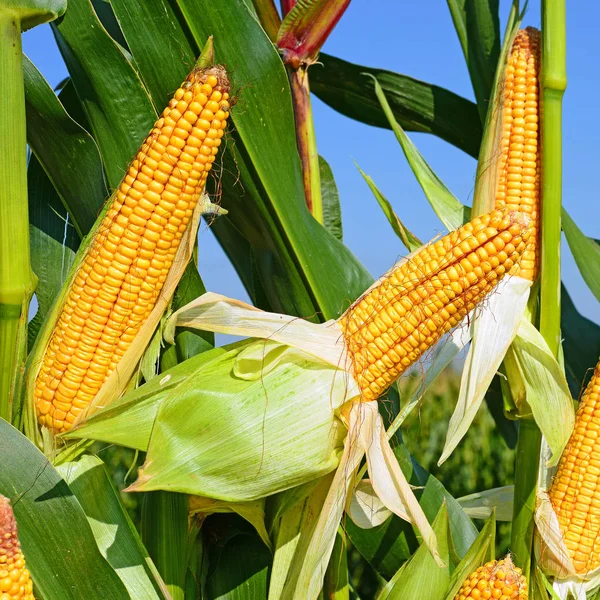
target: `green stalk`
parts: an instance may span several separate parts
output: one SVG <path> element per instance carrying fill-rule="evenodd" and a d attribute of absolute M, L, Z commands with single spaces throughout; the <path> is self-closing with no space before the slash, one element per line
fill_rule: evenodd
<path fill-rule="evenodd" d="M 304 184 L 307 205 L 314 218 L 322 224 L 323 220 L 323 210 L 320 178 L 319 161 L 311 104 L 309 84 L 307 68 L 304 64 L 295 69 L 288 66 L 290 78 L 295 117 L 298 148 L 302 164 Z"/>
<path fill-rule="evenodd" d="M 560 249 L 562 186 L 562 97 L 566 88 L 566 9 L 565 0 L 543 0 L 542 5 L 542 100 L 543 112 L 541 150 L 542 154 L 541 256 L 540 293 L 540 331 L 553 354 L 558 358 L 560 346 Z M 533 528 L 541 439 L 541 433 L 533 422 L 521 421 L 517 448 L 514 508 L 511 547 L 518 565 L 522 567 L 528 580 L 531 570 Z"/>
<path fill-rule="evenodd" d="M 20 368 L 25 358 L 27 321 L 29 304 L 37 281 L 30 267 L 28 203 L 26 181 L 26 131 L 21 39 L 21 23 L 15 12 L 0 8 L 0 114 L 0 212 L 0 418 L 11 421 L 14 391 Z"/>
<path fill-rule="evenodd" d="M 542 238 L 540 308 L 540 331 L 554 355 L 558 358 L 560 346 L 560 312 L 561 290 L 560 263 L 562 187 L 562 98 L 567 85 L 566 68 L 566 0 L 546 0 L 542 4 L 543 37 L 542 74 L 543 97 L 542 176 Z"/>

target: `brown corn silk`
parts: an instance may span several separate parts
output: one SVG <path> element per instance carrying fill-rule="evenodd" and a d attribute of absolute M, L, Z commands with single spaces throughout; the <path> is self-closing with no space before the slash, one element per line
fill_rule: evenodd
<path fill-rule="evenodd" d="M 528 600 L 528 589 L 527 582 L 520 568 L 515 567 L 509 555 L 508 556 L 502 560 L 489 562 L 475 570 L 465 581 L 456 596 L 454 600 L 481 600 L 488 599 L 511 600 Z"/>
<path fill-rule="evenodd" d="M 13 511 L 9 500 L 0 494 L 0 600 L 34 600 L 33 589 L 33 584 L 23 555 L 18 537 L 17 526 Z"/>
<path fill-rule="evenodd" d="M 520 276 L 533 281 L 537 277 L 539 260 L 537 254 L 539 242 L 540 192 L 541 165 L 540 160 L 540 125 L 541 121 L 539 76 L 540 70 L 541 36 L 539 30 L 529 27 L 518 32 L 514 40 L 508 60 L 502 92 L 502 105 L 501 116 L 502 120 L 501 141 L 496 190 L 496 207 L 519 211 L 529 215 L 532 221 L 532 232 L 521 261 L 521 271 Z"/>
<path fill-rule="evenodd" d="M 477 218 L 422 249 L 408 260 L 398 263 L 346 311 L 339 320 L 344 336 L 352 369 L 364 400 L 375 400 L 410 366 L 438 340 L 461 322 L 463 318 L 481 302 L 507 273 L 515 273 L 528 236 L 528 217 L 516 212 L 498 209 Z"/>
<path fill-rule="evenodd" d="M 600 548 L 598 541 L 600 534 L 600 362 L 583 395 L 576 416 L 574 429 L 561 457 L 556 474 L 548 491 L 549 497 L 559 522 L 564 541 L 576 571 L 579 575 L 584 575 L 600 566 Z"/>
<path fill-rule="evenodd" d="M 194 69 L 176 92 L 144 142 L 111 200 L 111 204 L 76 273 L 45 352 L 35 383 L 34 396 L 39 423 L 56 432 L 69 430 L 77 416 L 87 407 L 118 363 L 153 309 L 219 148 L 229 113 L 229 82 L 225 71 L 220 65 L 205 69 Z"/>

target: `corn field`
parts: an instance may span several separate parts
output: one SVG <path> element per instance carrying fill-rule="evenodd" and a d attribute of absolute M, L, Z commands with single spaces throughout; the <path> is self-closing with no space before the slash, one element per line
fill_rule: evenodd
<path fill-rule="evenodd" d="M 354 5 L 350 0 L 84 0 L 3 0 L 0 11 L 0 600 L 126 599 L 143 600 L 335 600 L 600 599 L 600 326 L 579 313 L 560 278 L 562 235 L 591 294 L 600 300 L 600 250 L 563 208 L 563 98 L 566 88 L 566 0 L 541 0 L 541 15 L 517 0 L 448 0 L 435 11 L 447 11 L 465 60 L 474 101 L 435 84 L 320 52 L 328 37 Z M 311 101 L 315 96 L 345 117 L 388 130 L 440 224 L 423 242 L 413 233 L 412 204 L 391 202 L 359 164 L 368 210 L 381 210 L 403 251 L 388 272 L 370 274 L 344 243 L 342 225 L 345 201 L 318 146 L 319 133 Z M 425 159 L 412 132 L 428 133 L 476 160 L 472 198 L 457 199 Z M 49 22 L 69 76 L 54 90 L 22 48 L 22 33 Z M 200 264 L 209 227 L 236 272 L 250 303 L 204 286 Z M 215 343 L 220 334 L 237 336 L 234 342 Z"/>

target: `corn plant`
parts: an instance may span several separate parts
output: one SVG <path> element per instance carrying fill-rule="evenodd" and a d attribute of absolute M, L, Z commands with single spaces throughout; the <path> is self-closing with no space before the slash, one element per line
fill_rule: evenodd
<path fill-rule="evenodd" d="M 599 250 L 561 207 L 561 104 L 566 85 L 564 0 L 544 0 L 541 31 L 527 26 L 525 8 L 514 0 L 502 34 L 497 1 L 447 0 L 472 82 L 476 102 L 400 74 L 352 64 L 319 51 L 351 0 L 260 0 L 68 0 L 9 0 L 0 7 L 0 80 L 3 84 L 0 136 L 2 183 L 0 201 L 0 599 L 116 598 L 214 599 L 421 598 L 445 600 L 474 598 L 594 598 L 598 591 L 600 450 L 597 434 L 598 370 L 588 376 L 600 353 L 600 328 L 577 313 L 560 280 L 561 227 L 587 283 L 598 299 Z M 409 254 L 375 281 L 343 243 L 340 200 L 331 169 L 319 154 L 311 106 L 311 91 L 340 113 L 393 131 L 428 201 L 449 233 L 422 245 L 367 174 L 361 174 Z M 516 447 L 514 484 L 454 498 L 402 440 L 401 428 L 428 398 L 428 389 L 468 347 L 439 463 L 446 461 L 465 437 L 484 401 L 507 444 Z M 423 158 L 406 131 L 430 132 L 479 160 L 472 207 L 456 199 Z M 205 289 L 196 261 L 203 248 L 200 218 L 211 227 L 250 296 L 251 305 Z M 21 50 L 21 31 L 49 21 L 70 76 L 55 92 Z M 104 462 L 107 447 L 129 461 L 126 485 L 114 483 L 114 467 Z M 496 520 L 511 523 L 510 554 L 496 557 Z M 242 340 L 215 348 L 214 333 L 235 334 Z M 411 370 L 415 385 L 397 387 L 397 379 Z M 587 384 L 576 415 L 573 403 Z M 35 315 L 29 320 L 30 301 L 35 292 Z M 359 573 L 371 576 L 370 590 Z"/>

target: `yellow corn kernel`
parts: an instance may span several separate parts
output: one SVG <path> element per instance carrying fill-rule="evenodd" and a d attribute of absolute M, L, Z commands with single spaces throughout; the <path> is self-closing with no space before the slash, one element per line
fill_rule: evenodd
<path fill-rule="evenodd" d="M 17 532 L 17 526 L 13 511 L 9 501 L 6 497 L 0 495 L 0 600 L 34 600 L 33 585 L 29 571 L 26 567 Z"/>
<path fill-rule="evenodd" d="M 541 38 L 539 30 L 529 27 L 518 32 L 514 40 L 508 61 L 503 89 L 502 128 L 501 149 L 499 160 L 496 193 L 496 207 L 500 208 L 505 206 L 508 210 L 515 210 L 528 214 L 532 221 L 532 235 L 522 257 L 520 276 L 533 281 L 537 276 L 539 260 L 537 254 L 539 243 L 540 185 L 541 168 L 540 163 L 540 132 L 541 118 L 539 85 L 540 69 Z"/>
<path fill-rule="evenodd" d="M 229 110 L 229 82 L 225 71 L 220 65 L 206 69 L 194 69 L 179 89 L 146 139 L 111 201 L 111 205 L 83 259 L 57 321 L 35 382 L 34 393 L 39 423 L 57 433 L 70 429 L 75 414 L 88 404 L 102 384 L 106 380 L 153 309 L 195 205 L 205 185 L 211 164 L 193 157 L 200 151 L 210 154 L 222 136 Z M 57 382 L 51 373 L 62 373 Z M 219 116 L 224 118 L 217 119 L 212 110 L 216 107 Z M 198 176 L 193 180 L 188 177 L 191 171 Z M 74 397 L 68 390 L 76 390 Z M 63 346 L 67 351 L 57 352 Z M 81 347 L 94 348 L 83 351 Z"/>
<path fill-rule="evenodd" d="M 339 320 L 343 332 L 352 369 L 364 400 L 375 400 L 413 363 L 439 339 L 462 321 L 465 316 L 478 305 L 506 274 L 515 272 L 529 236 L 529 218 L 519 213 L 498 209 L 475 219 L 421 250 L 408 260 L 399 262 L 347 310 Z M 472 260 L 485 247 L 485 258 Z M 392 363 L 393 369 L 381 366 Z"/>
<path fill-rule="evenodd" d="M 467 578 L 457 594 L 454 600 L 482 600 L 488 598 L 495 598 L 503 600 L 528 600 L 528 589 L 527 582 L 520 569 L 513 565 L 510 555 L 499 561 L 491 561 L 480 567 Z"/>
<path fill-rule="evenodd" d="M 574 429 L 561 457 L 557 471 L 548 493 L 562 532 L 566 546 L 578 574 L 585 574 L 600 566 L 600 547 L 596 544 L 588 545 L 587 538 L 595 540 L 600 536 L 600 514 L 594 509 L 600 506 L 600 437 L 600 364 L 599 362 L 583 395 L 577 413 Z"/>

